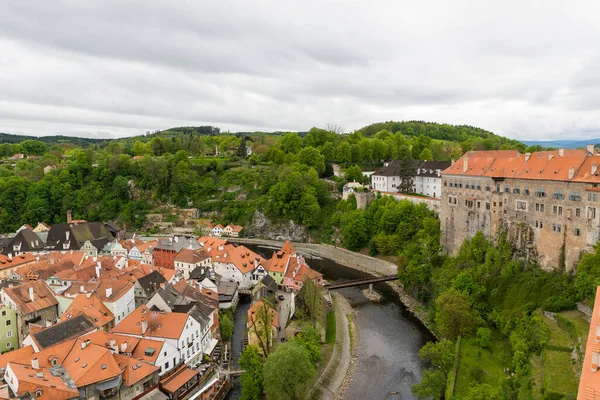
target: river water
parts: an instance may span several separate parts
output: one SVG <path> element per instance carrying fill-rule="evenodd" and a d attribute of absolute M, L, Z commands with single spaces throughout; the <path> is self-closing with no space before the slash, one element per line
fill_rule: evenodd
<path fill-rule="evenodd" d="M 419 381 L 422 375 L 422 366 L 418 356 L 419 349 L 428 341 L 433 340 L 433 336 L 429 332 L 402 304 L 398 296 L 388 285 L 383 283 L 374 285 L 375 290 L 383 296 L 381 302 L 375 303 L 368 301 L 361 291 L 362 287 L 348 288 L 339 291 L 350 303 L 357 314 L 356 321 L 359 331 L 360 340 L 358 350 L 358 357 L 350 385 L 344 398 L 351 400 L 378 399 L 413 399 L 410 388 Z M 330 260 L 307 258 L 307 263 L 314 269 L 322 273 L 328 281 L 358 279 L 370 275 L 343 266 Z M 241 335 L 238 341 L 236 334 L 243 331 L 248 305 L 242 302 L 235 314 L 235 322 L 234 340 L 241 344 Z M 236 385 L 227 398 L 232 400 L 240 397 L 239 385 Z M 260 254 L 270 256 L 273 251 L 259 248 L 248 246 Z M 232 354 L 236 357 L 236 347 L 234 342 Z"/>

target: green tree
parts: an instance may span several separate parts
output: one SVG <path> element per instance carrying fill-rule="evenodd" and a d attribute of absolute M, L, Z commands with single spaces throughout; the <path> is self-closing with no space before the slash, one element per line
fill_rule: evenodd
<path fill-rule="evenodd" d="M 444 394 L 446 387 L 446 377 L 440 370 L 425 370 L 422 379 L 418 384 L 414 384 L 411 389 L 412 393 L 420 400 L 432 398 L 436 400 L 444 399 Z"/>
<path fill-rule="evenodd" d="M 400 166 L 399 170 L 400 182 L 397 188 L 400 193 L 413 193 L 414 189 L 413 185 L 414 185 L 413 177 L 416 175 L 416 169 L 415 162 L 411 158 L 407 157 L 400 161 Z"/>
<path fill-rule="evenodd" d="M 476 340 L 479 345 L 480 346 L 484 348 L 489 348 L 491 345 L 491 329 L 482 327 L 477 329 Z"/>
<path fill-rule="evenodd" d="M 438 329 L 443 336 L 452 339 L 460 335 L 469 336 L 481 321 L 479 317 L 474 312 L 468 295 L 453 288 L 442 293 L 435 301 L 437 312 L 436 311 L 435 321 Z"/>
<path fill-rule="evenodd" d="M 292 400 L 304 398 L 306 382 L 316 374 L 316 367 L 310 358 L 304 346 L 300 343 L 292 341 L 291 342 L 280 344 L 277 348 L 267 359 L 264 365 L 264 391 L 270 399 Z"/>
<path fill-rule="evenodd" d="M 361 169 L 358 165 L 354 165 L 349 167 L 346 171 L 344 175 L 347 181 L 350 181 L 348 182 L 354 181 L 362 183 L 364 180 L 364 176 Z"/>
<path fill-rule="evenodd" d="M 247 144 L 245 139 L 244 137 L 241 141 L 239 146 L 237 150 L 237 154 L 239 157 L 246 158 L 247 156 Z"/>
<path fill-rule="evenodd" d="M 351 147 L 350 145 L 347 141 L 343 141 L 338 147 L 336 151 L 336 157 L 337 161 L 341 163 L 348 164 L 351 160 Z"/>
<path fill-rule="evenodd" d="M 424 346 L 423 346 L 419 352 L 419 356 L 424 362 L 427 367 L 441 371 L 445 377 L 447 377 L 454 364 L 455 354 L 455 344 L 449 340 L 445 339 L 438 342 L 429 342 Z"/>
<path fill-rule="evenodd" d="M 502 399 L 500 388 L 494 387 L 488 384 L 477 384 L 479 385 L 472 386 L 469 391 L 464 400 L 498 400 Z"/>
<path fill-rule="evenodd" d="M 234 326 L 233 320 L 229 312 L 224 312 L 226 313 L 221 314 L 219 320 L 219 325 L 221 334 L 223 341 L 228 341 L 231 337 L 233 332 Z"/>
<path fill-rule="evenodd" d="M 315 328 L 310 328 L 306 327 L 295 337 L 292 340 L 302 345 L 305 349 L 311 361 L 315 364 L 319 363 L 321 360 L 321 354 L 320 335 Z"/>
<path fill-rule="evenodd" d="M 291 153 L 295 154 L 299 152 L 302 146 L 302 139 L 295 133 L 288 133 L 284 135 L 281 141 L 281 146 L 282 150 L 286 153 Z"/>
<path fill-rule="evenodd" d="M 429 148 L 425 148 L 419 155 L 419 159 L 421 160 L 432 161 L 433 159 L 433 155 L 430 149 Z"/>
<path fill-rule="evenodd" d="M 298 162 L 307 166 L 315 168 L 319 175 L 322 175 L 325 171 L 325 158 L 316 148 L 312 147 L 306 147 L 298 152 L 297 157 Z"/>
<path fill-rule="evenodd" d="M 344 219 L 342 225 L 342 232 L 344 239 L 344 243 L 347 249 L 354 251 L 358 251 L 366 245 L 368 240 L 366 222 L 362 210 L 356 210 L 343 216 Z"/>
<path fill-rule="evenodd" d="M 243 400 L 253 400 L 262 398 L 263 390 L 263 364 L 257 347 L 249 344 L 245 349 L 238 361 L 240 366 L 244 371 L 240 378 L 240 382 L 242 391 L 241 398 Z"/>
<path fill-rule="evenodd" d="M 40 156 L 47 152 L 48 148 L 45 143 L 37 140 L 25 140 L 20 143 L 23 150 L 26 155 L 31 155 Z"/>

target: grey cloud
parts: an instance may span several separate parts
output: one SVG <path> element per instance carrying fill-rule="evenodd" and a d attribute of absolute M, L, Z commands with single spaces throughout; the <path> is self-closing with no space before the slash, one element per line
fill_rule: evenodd
<path fill-rule="evenodd" d="M 562 1 L 475 3 L 467 0 L 406 3 L 389 0 L 375 2 L 307 0 L 303 2 L 283 2 L 274 0 L 203 2 L 142 1 L 28 2 L 7 0 L 0 17 L 0 131 L 33 134 L 129 135 L 180 125 L 217 124 L 224 130 L 302 130 L 332 122 L 352 130 L 373 122 L 394 119 L 421 119 L 449 123 L 476 125 L 510 137 L 543 139 L 591 134 L 600 131 L 600 77 L 597 72 L 599 40 L 594 17 L 600 7 L 596 3 L 563 5 Z"/>

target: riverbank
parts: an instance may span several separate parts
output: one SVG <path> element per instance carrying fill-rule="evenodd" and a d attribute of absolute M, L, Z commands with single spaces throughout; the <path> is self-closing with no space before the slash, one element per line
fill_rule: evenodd
<path fill-rule="evenodd" d="M 347 300 L 341 295 L 337 293 L 332 294 L 335 312 L 336 328 L 336 337 L 333 352 L 329 361 L 323 372 L 307 396 L 307 399 L 315 400 L 324 398 L 343 399 L 345 392 L 349 386 L 352 377 L 352 373 L 355 365 L 359 339 L 358 330 L 353 321 L 354 311 Z"/>
<path fill-rule="evenodd" d="M 344 248 L 334 246 L 326 244 L 313 244 L 294 242 L 293 245 L 306 259 L 311 259 L 311 257 L 316 257 L 328 259 L 349 268 L 376 276 L 389 275 L 397 275 L 397 266 L 391 262 L 363 254 L 350 251 Z M 387 285 L 398 294 L 401 302 L 406 308 L 434 337 L 438 338 L 429 321 L 425 307 L 417 300 L 404 292 L 402 285 L 398 280 L 393 282 L 388 282 Z M 230 242 L 254 245 L 276 249 L 280 249 L 284 242 L 280 241 L 261 239 L 229 238 Z"/>

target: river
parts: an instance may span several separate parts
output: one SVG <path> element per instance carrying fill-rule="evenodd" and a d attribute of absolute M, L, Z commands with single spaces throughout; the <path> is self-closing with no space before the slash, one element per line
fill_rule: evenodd
<path fill-rule="evenodd" d="M 347 288 L 339 291 L 350 303 L 357 313 L 356 323 L 359 329 L 360 340 L 358 350 L 358 357 L 350 386 L 344 398 L 351 400 L 366 399 L 414 399 L 409 388 L 420 380 L 422 373 L 422 366 L 418 356 L 419 349 L 428 341 L 433 340 L 433 336 L 429 332 L 401 303 L 397 294 L 387 284 L 381 283 L 374 286 L 375 290 L 383 296 L 382 301 L 378 303 L 369 302 L 361 292 L 361 288 Z M 328 281 L 356 279 L 369 276 L 368 274 L 345 267 L 330 260 L 307 258 L 307 263 L 314 269 L 322 273 Z M 235 327 L 234 338 L 240 346 L 241 342 L 235 338 L 239 325 L 242 333 L 248 307 L 247 303 L 241 303 L 235 314 Z M 227 398 L 232 400 L 240 397 L 239 385 L 236 385 Z M 260 254 L 270 256 L 273 251 L 251 246 L 247 246 Z M 236 348 L 234 343 L 233 353 L 236 357 Z"/>

